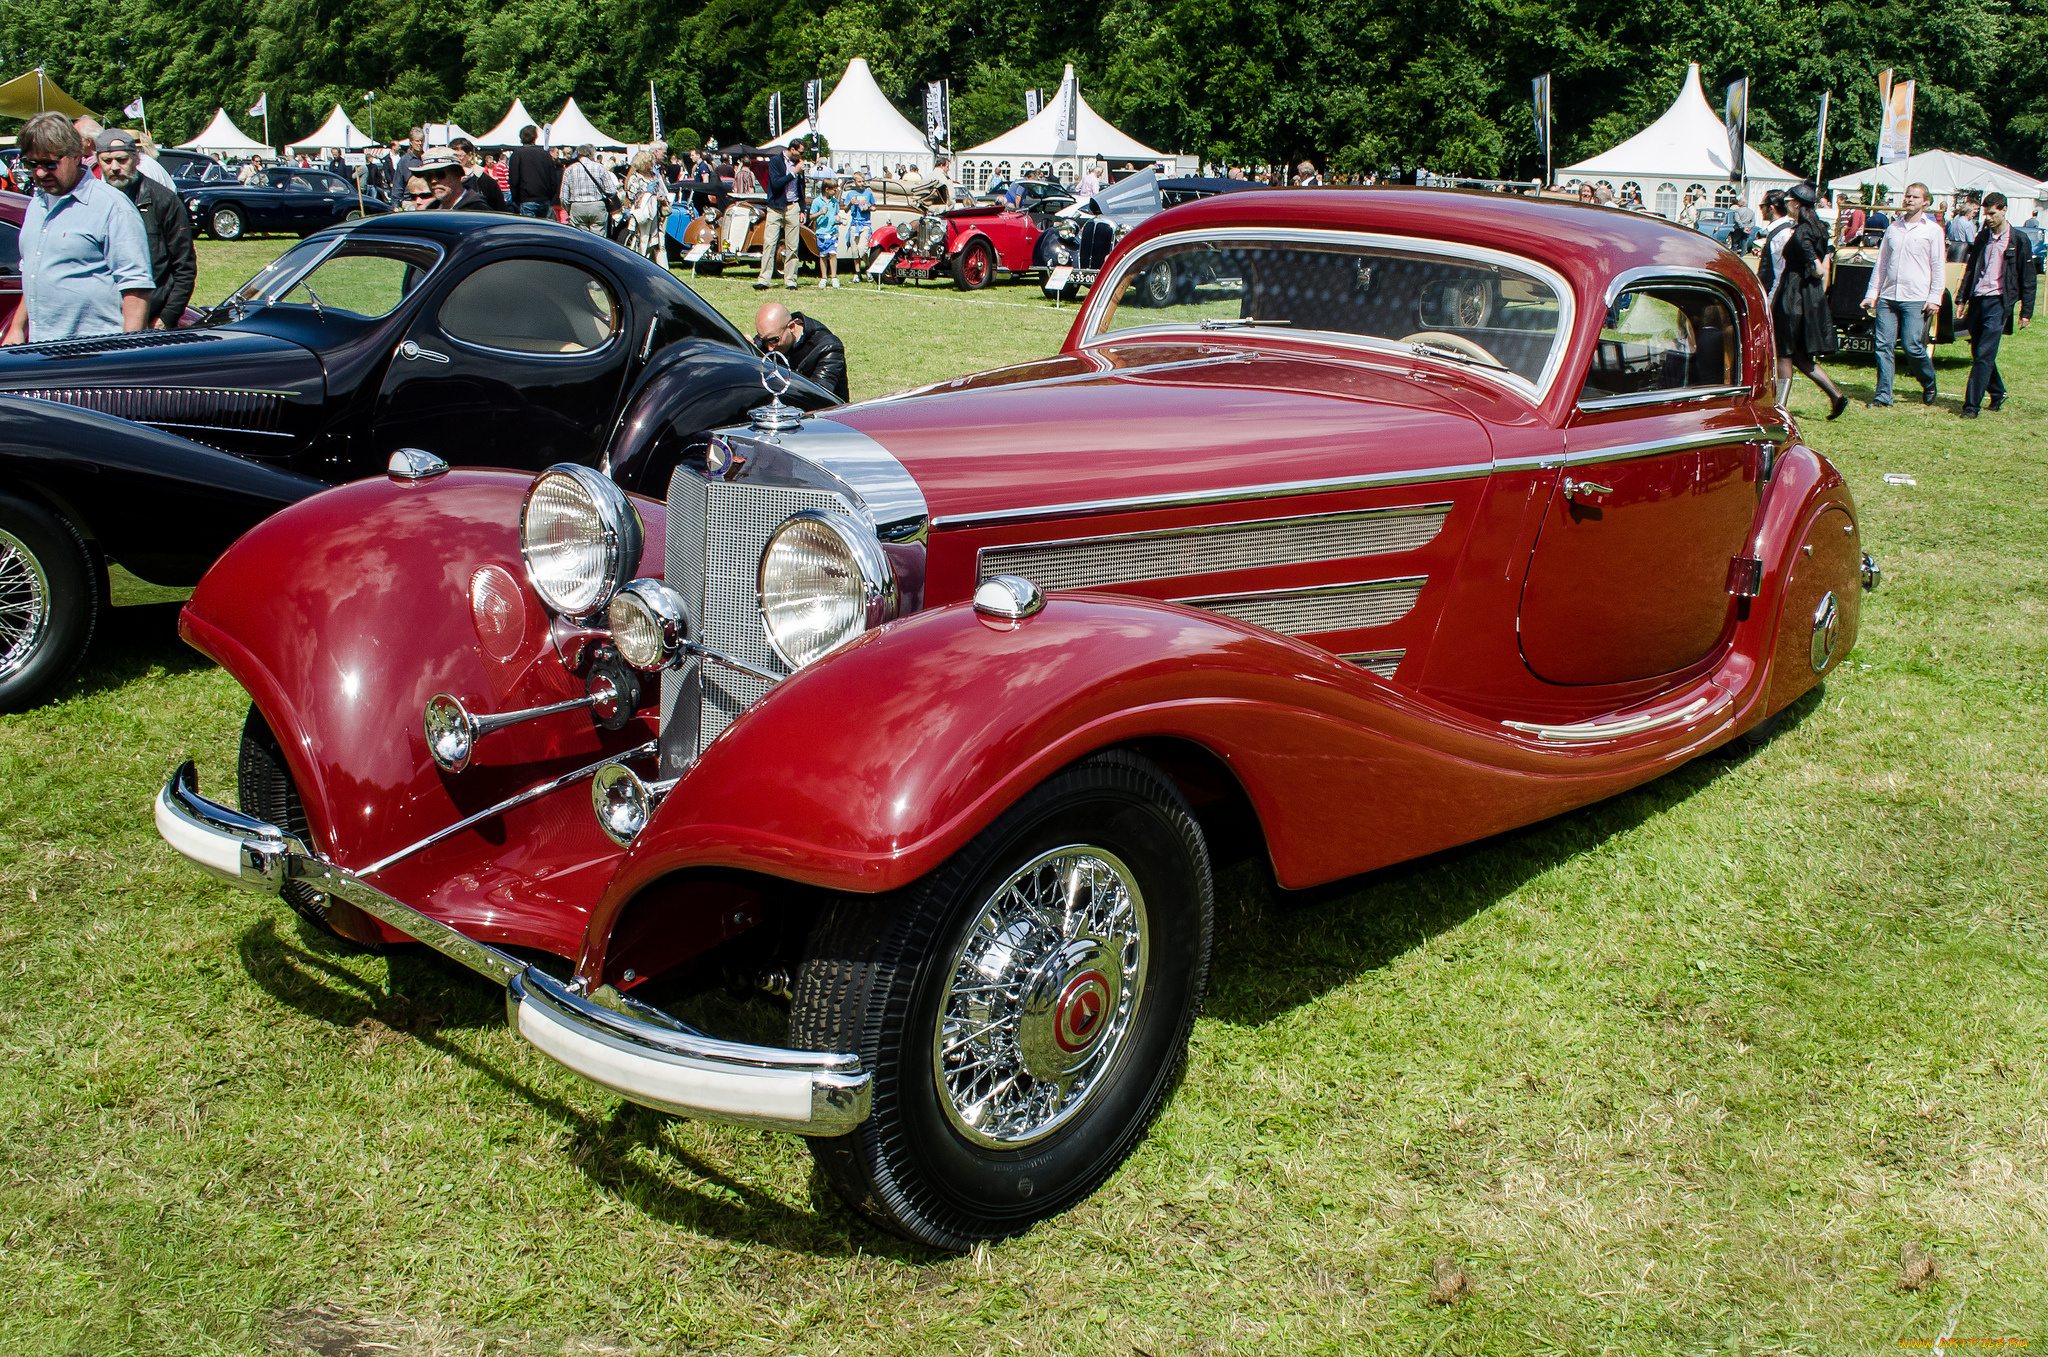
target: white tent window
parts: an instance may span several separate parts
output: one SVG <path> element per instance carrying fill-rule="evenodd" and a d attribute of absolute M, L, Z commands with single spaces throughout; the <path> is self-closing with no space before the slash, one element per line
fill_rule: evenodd
<path fill-rule="evenodd" d="M 1675 218 L 1681 204 L 1676 184 L 1669 182 L 1658 184 L 1655 195 L 1654 210 L 1667 218 Z"/>
<path fill-rule="evenodd" d="M 1075 159 L 1106 159 L 1150 164 L 1163 160 L 1158 152 L 1136 141 L 1103 119 L 1079 93 L 1073 65 L 1068 64 L 1059 89 L 1036 116 L 987 143 L 966 150 L 968 155 L 1042 157 L 1043 171 L 1050 176 L 1056 157 L 1065 173 Z M 1069 141 L 1062 135 L 1065 109 L 1070 88 L 1077 105 L 1078 137 Z"/>
<path fill-rule="evenodd" d="M 1632 206 L 1640 204 L 1642 197 L 1641 185 L 1634 181 L 1625 181 L 1621 189 L 1621 201 L 1625 204 Z"/>
<path fill-rule="evenodd" d="M 1596 188 L 1607 190 L 1611 194 L 1613 191 L 1613 184 L 1608 180 L 1602 179 L 1595 182 Z"/>
<path fill-rule="evenodd" d="M 1707 197 L 1707 191 L 1703 183 L 1693 183 L 1688 186 L 1686 193 L 1695 199 L 1695 201 L 1703 204 Z"/>
<path fill-rule="evenodd" d="M 997 163 L 995 170 L 995 178 L 1000 181 L 1011 179 L 1010 163 L 1006 160 Z"/>
<path fill-rule="evenodd" d="M 1724 184 L 1716 188 L 1714 196 L 1714 205 L 1718 208 L 1728 208 L 1734 206 L 1739 196 L 1736 186 L 1729 184 Z"/>

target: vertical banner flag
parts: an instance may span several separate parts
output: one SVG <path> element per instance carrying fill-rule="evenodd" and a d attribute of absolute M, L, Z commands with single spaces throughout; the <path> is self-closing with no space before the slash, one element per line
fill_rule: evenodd
<path fill-rule="evenodd" d="M 1746 175 L 1745 161 L 1748 115 L 1748 81 L 1746 77 L 1731 82 L 1727 88 L 1726 107 L 1726 126 L 1729 148 L 1730 182 L 1742 181 Z"/>
<path fill-rule="evenodd" d="M 1034 88 L 1025 91 L 1025 104 L 1027 120 L 1036 118 L 1042 109 L 1042 92 L 1038 89 Z"/>
<path fill-rule="evenodd" d="M 778 139 L 782 136 L 782 116 L 780 92 L 774 92 L 769 95 L 767 112 L 770 141 Z"/>
<path fill-rule="evenodd" d="M 369 105 L 368 122 L 369 122 L 368 145 L 376 145 L 375 126 L 375 91 L 367 91 L 362 102 Z"/>
<path fill-rule="evenodd" d="M 810 131 L 815 136 L 818 130 L 816 123 L 822 90 L 822 81 L 814 79 L 805 83 L 805 95 L 806 117 L 810 124 Z"/>
<path fill-rule="evenodd" d="M 1823 182 L 1822 177 L 1828 116 L 1831 92 L 1824 90 L 1820 104 L 1817 131 L 1816 169 L 1814 179 L 1817 185 Z"/>
<path fill-rule="evenodd" d="M 927 139 L 935 149 L 945 144 L 949 139 L 949 118 L 947 81 L 933 81 L 928 83 L 925 110 L 925 127 Z"/>
<path fill-rule="evenodd" d="M 1078 76 L 1065 83 L 1062 95 L 1064 102 L 1061 119 L 1060 139 L 1065 142 L 1073 143 L 1078 141 Z"/>
<path fill-rule="evenodd" d="M 651 140 L 657 142 L 665 142 L 663 125 L 654 81 L 650 78 L 651 132 Z"/>
<path fill-rule="evenodd" d="M 1544 182 L 1547 187 L 1551 178 L 1551 74 L 1532 79 L 1534 130 L 1544 166 Z"/>
<path fill-rule="evenodd" d="M 1891 69 L 1886 69 L 1879 77 L 1882 112 L 1881 129 L 1877 146 L 1877 163 L 1882 165 L 1906 160 L 1910 155 L 1910 149 L 1915 87 L 1915 81 L 1893 82 Z"/>

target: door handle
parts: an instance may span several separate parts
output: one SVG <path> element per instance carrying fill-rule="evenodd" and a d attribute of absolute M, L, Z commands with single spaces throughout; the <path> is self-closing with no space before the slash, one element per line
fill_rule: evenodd
<path fill-rule="evenodd" d="M 408 339 L 400 344 L 397 351 L 399 357 L 409 360 L 424 360 L 445 364 L 451 361 L 446 355 L 422 347 L 413 341 Z"/>
<path fill-rule="evenodd" d="M 1561 484 L 1563 494 L 1568 498 L 1576 498 L 1581 495 L 1601 495 L 1611 493 L 1613 488 L 1595 483 L 1578 481 L 1566 474 Z"/>

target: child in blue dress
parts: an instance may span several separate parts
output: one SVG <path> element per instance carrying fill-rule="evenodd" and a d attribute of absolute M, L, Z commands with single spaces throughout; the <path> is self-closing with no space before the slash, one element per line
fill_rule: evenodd
<path fill-rule="evenodd" d="M 829 179 L 821 184 L 811 210 L 812 223 L 820 259 L 820 288 L 841 286 L 837 277 L 838 245 L 841 216 L 836 184 Z"/>

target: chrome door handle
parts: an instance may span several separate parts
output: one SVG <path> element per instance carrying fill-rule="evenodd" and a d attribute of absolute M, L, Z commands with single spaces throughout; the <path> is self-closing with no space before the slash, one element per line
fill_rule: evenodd
<path fill-rule="evenodd" d="M 405 340 L 398 348 L 397 352 L 399 357 L 409 360 L 425 360 L 445 364 L 451 361 L 446 355 L 422 347 L 413 341 Z"/>
<path fill-rule="evenodd" d="M 1575 498 L 1582 494 L 1596 495 L 1612 493 L 1613 488 L 1595 483 L 1577 481 L 1568 475 L 1563 478 L 1561 486 L 1563 494 L 1568 498 Z"/>

